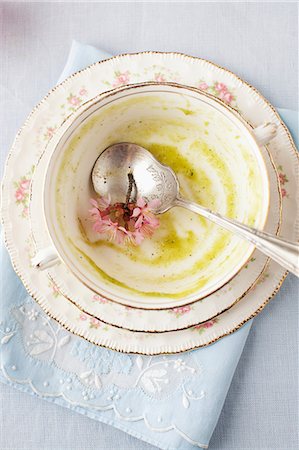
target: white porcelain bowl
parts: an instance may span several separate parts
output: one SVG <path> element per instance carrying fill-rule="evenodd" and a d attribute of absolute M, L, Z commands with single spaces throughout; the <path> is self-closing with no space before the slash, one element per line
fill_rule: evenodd
<path fill-rule="evenodd" d="M 64 125 L 67 129 L 57 144 L 51 143 L 53 149 L 44 185 L 44 212 L 49 233 L 56 251 L 60 258 L 81 281 L 97 294 L 129 306 L 153 309 L 181 306 L 207 296 L 225 284 L 245 265 L 253 251 L 253 246 L 219 227 L 190 212 L 176 208 L 160 216 L 160 226 L 153 237 L 138 247 L 116 245 L 93 232 L 88 212 L 90 208 L 89 199 L 96 196 L 91 183 L 91 171 L 96 160 L 102 151 L 111 144 L 124 141 L 138 144 L 148 149 L 163 163 L 171 167 L 178 176 L 182 196 L 262 230 L 267 217 L 269 204 L 269 184 L 267 172 L 257 139 L 258 134 L 234 110 L 215 98 L 194 88 L 190 88 L 170 83 L 146 83 L 114 90 L 98 97 L 80 108 L 78 112 L 69 117 Z"/>

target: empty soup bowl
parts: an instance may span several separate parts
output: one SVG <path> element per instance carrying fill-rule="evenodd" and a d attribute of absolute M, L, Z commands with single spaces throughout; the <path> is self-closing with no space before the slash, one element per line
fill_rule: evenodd
<path fill-rule="evenodd" d="M 199 216 L 189 211 L 176 207 L 159 216 L 160 224 L 151 238 L 147 238 L 139 245 L 117 243 L 94 231 L 89 211 L 91 198 L 97 198 L 91 179 L 92 169 L 101 152 L 111 145 L 120 142 L 131 142 L 146 148 L 162 163 L 170 167 L 177 175 L 182 196 L 221 214 L 259 229 L 263 228 L 267 217 L 269 204 L 269 180 L 260 147 L 262 143 L 259 134 L 248 125 L 237 112 L 212 96 L 197 89 L 170 83 L 144 83 L 114 90 L 93 99 L 68 118 L 63 132 L 59 139 L 48 145 L 53 146 L 44 185 L 44 210 L 47 226 L 53 245 L 61 261 L 92 291 L 108 299 L 133 307 L 152 309 L 160 309 L 181 306 L 203 298 L 216 291 L 235 276 L 246 263 L 254 250 L 253 245 Z"/>

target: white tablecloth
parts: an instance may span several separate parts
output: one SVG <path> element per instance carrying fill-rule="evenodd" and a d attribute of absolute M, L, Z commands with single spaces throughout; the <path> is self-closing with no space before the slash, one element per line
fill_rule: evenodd
<path fill-rule="evenodd" d="M 17 130 L 31 109 L 56 81 L 64 64 L 72 39 L 95 45 L 112 53 L 131 52 L 144 50 L 179 51 L 206 58 L 230 69 L 258 88 L 273 104 L 285 108 L 298 109 L 298 9 L 296 3 L 197 3 L 153 2 L 135 3 L 24 3 L 10 2 L 0 4 L 0 146 L 2 163 Z M 289 276 L 275 299 L 255 321 L 235 375 L 221 416 L 210 445 L 210 450 L 292 450 L 298 448 L 296 429 L 298 420 L 297 383 L 298 354 L 297 349 L 298 285 L 294 277 Z M 146 450 L 152 447 L 108 426 L 93 421 L 73 412 L 28 396 L 6 386 L 0 385 L 0 449 L 5 450 L 128 450 Z"/>

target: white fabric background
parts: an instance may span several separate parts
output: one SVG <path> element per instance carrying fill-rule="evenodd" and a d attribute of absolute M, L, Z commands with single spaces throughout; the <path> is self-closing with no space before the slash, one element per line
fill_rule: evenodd
<path fill-rule="evenodd" d="M 200 3 L 147 2 L 139 3 L 25 3 L 9 2 L 0 4 L 0 146 L 2 163 L 17 130 L 31 109 L 57 80 L 65 62 L 72 39 L 95 45 L 111 53 L 132 52 L 144 50 L 179 51 L 209 59 L 232 70 L 255 86 L 275 105 L 284 108 L 298 109 L 298 4 L 289 2 L 231 3 L 226 2 Z M 289 276 L 275 299 L 255 321 L 230 389 L 223 411 L 210 444 L 210 450 L 292 450 L 298 448 L 297 432 L 298 414 L 298 349 L 297 345 L 298 283 L 294 277 Z M 5 450 L 115 450 L 150 450 L 152 447 L 106 425 L 100 424 L 68 410 L 21 393 L 7 386 L 0 385 L 0 449 Z"/>

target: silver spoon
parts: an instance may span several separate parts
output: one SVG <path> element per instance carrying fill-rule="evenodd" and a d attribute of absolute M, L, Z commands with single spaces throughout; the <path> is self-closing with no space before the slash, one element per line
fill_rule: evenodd
<path fill-rule="evenodd" d="M 206 218 L 252 243 L 262 252 L 299 277 L 299 245 L 247 226 L 234 220 L 225 217 L 193 202 L 181 198 L 179 194 L 179 184 L 175 173 L 168 167 L 158 162 L 149 151 L 142 147 L 131 143 L 119 143 L 110 146 L 102 152 L 96 162 L 92 171 L 92 181 L 95 191 L 101 196 L 110 196 L 112 203 L 125 203 L 136 200 L 137 194 L 142 197 L 148 202 L 154 199 L 160 199 L 160 205 L 152 212 L 159 214 L 163 213 L 175 206 L 186 208 Z"/>

